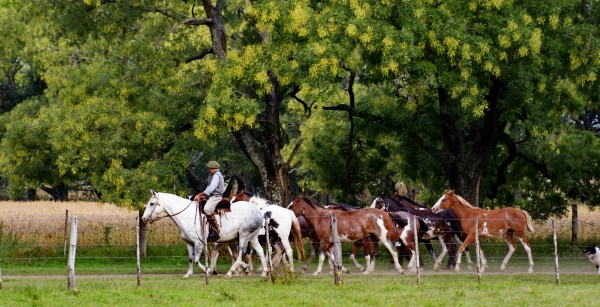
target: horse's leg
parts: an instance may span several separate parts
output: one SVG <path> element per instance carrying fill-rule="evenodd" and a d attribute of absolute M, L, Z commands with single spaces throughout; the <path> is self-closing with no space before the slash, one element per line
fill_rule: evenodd
<path fill-rule="evenodd" d="M 319 244 L 317 240 L 316 242 L 316 239 L 312 237 L 309 237 L 309 244 L 311 249 L 309 258 L 304 262 L 304 265 L 302 271 L 303 274 L 306 273 L 309 265 L 313 261 L 316 256 L 317 251 L 319 247 Z"/>
<path fill-rule="evenodd" d="M 397 269 L 400 274 L 404 274 L 403 270 L 400 264 L 399 265 L 398 253 L 396 252 L 394 244 L 388 240 L 387 235 L 387 229 L 386 231 L 382 231 L 382 235 L 378 238 L 383 245 L 387 248 L 391 255 L 394 263 L 395 268 Z"/>
<path fill-rule="evenodd" d="M 193 273 L 194 264 L 195 258 L 196 257 L 194 253 L 194 245 L 191 244 L 186 242 L 186 244 L 188 251 L 188 268 L 187 272 L 183 277 L 185 278 L 189 278 Z"/>
<path fill-rule="evenodd" d="M 437 258 L 435 252 L 431 243 L 431 240 L 422 240 L 422 241 L 424 244 L 429 253 L 432 257 L 433 261 L 435 262 Z"/>
<path fill-rule="evenodd" d="M 280 242 L 276 242 L 272 244 L 272 246 L 275 251 L 275 256 L 272 257 L 271 263 L 271 267 L 273 270 L 278 266 L 282 259 L 284 255 L 284 249 L 281 243 Z"/>
<path fill-rule="evenodd" d="M 416 256 L 415 247 L 416 243 L 414 241 L 414 236 L 410 234 L 410 238 L 407 238 L 407 243 L 406 245 L 409 250 L 411 253 L 411 255 L 408 266 L 410 268 L 410 272 L 416 272 L 417 269 L 416 264 Z"/>
<path fill-rule="evenodd" d="M 269 272 L 266 259 L 263 248 L 262 247 L 258 239 L 258 236 L 255 236 L 250 239 L 250 243 L 252 247 L 256 253 L 259 257 L 262 267 L 262 272 L 260 276 L 265 277 Z"/>
<path fill-rule="evenodd" d="M 486 268 L 488 267 L 488 263 L 486 258 L 485 257 L 483 249 L 480 246 L 479 250 L 480 254 L 479 254 L 481 265 L 482 268 Z"/>
<path fill-rule="evenodd" d="M 374 240 L 376 239 L 372 240 L 370 244 L 371 248 L 370 247 L 371 253 L 371 265 L 370 263 L 371 268 L 370 271 L 373 272 L 374 272 L 376 261 L 379 255 L 378 252 L 378 240 Z"/>
<path fill-rule="evenodd" d="M 444 234 L 443 236 L 439 236 L 438 238 L 440 242 L 441 246 L 442 249 L 440 254 L 436 260 L 435 258 L 434 269 L 434 270 L 438 270 L 441 263 L 441 262 L 447 253 L 448 252 L 448 248 L 446 246 L 446 238 L 447 238 Z"/>
<path fill-rule="evenodd" d="M 503 272 L 505 269 L 506 265 L 514 252 L 516 248 L 513 237 L 512 233 L 510 231 L 506 233 L 505 238 L 506 243 L 508 244 L 509 250 L 507 254 L 501 264 L 500 269 Z"/>
<path fill-rule="evenodd" d="M 458 272 L 460 271 L 460 266 L 462 254 L 468 245 L 474 241 L 474 233 L 472 234 L 468 234 L 463 243 L 459 248 L 456 258 L 456 262 L 455 271 Z"/>
<path fill-rule="evenodd" d="M 217 262 L 219 256 L 219 252 L 218 243 L 215 243 L 215 244 L 210 252 L 210 267 L 206 269 L 208 269 L 210 274 L 216 275 L 217 274 L 216 270 Z"/>
<path fill-rule="evenodd" d="M 352 248 L 351 250 L 350 259 L 358 270 L 362 272 L 365 272 L 365 268 L 356 260 L 355 255 L 360 250 L 362 243 L 363 245 L 363 240 L 358 240 L 360 241 L 353 242 Z M 365 248 L 365 259 L 367 256 L 367 252 Z M 367 264 L 368 266 L 368 261 Z"/>
<path fill-rule="evenodd" d="M 291 272 L 294 272 L 295 270 L 294 266 L 293 249 L 290 243 L 289 238 L 289 234 L 286 236 L 282 234 L 280 237 L 281 239 L 281 244 L 283 247 L 285 251 L 285 256 L 287 256 L 287 260 L 286 262 L 286 257 L 283 257 L 283 261 Z"/>
<path fill-rule="evenodd" d="M 534 265 L 532 257 L 531 249 L 528 241 L 526 237 L 524 236 L 520 237 L 519 236 L 519 240 L 521 241 L 521 243 L 526 251 L 528 256 L 529 265 L 528 269 L 528 273 L 533 273 L 533 267 Z"/>
<path fill-rule="evenodd" d="M 325 260 L 325 252 L 321 248 L 319 255 L 318 265 L 317 270 L 312 274 L 315 276 L 319 275 L 321 273 L 324 260 Z M 330 268 L 332 268 L 332 264 L 330 263 Z M 331 258 L 330 256 L 329 258 Z M 329 261 L 331 262 L 331 260 Z"/>

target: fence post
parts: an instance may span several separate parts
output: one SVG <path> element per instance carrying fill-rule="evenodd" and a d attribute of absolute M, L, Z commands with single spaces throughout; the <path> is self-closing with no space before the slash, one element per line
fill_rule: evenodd
<path fill-rule="evenodd" d="M 0 291 L 3 287 L 2 276 L 2 265 L 0 262 Z"/>
<path fill-rule="evenodd" d="M 481 272 L 480 253 L 480 248 L 478 230 L 478 218 L 475 218 L 475 233 L 476 253 L 477 273 L 477 278 L 479 284 L 481 277 Z"/>
<path fill-rule="evenodd" d="M 67 234 L 68 216 L 68 209 L 67 209 L 65 214 L 64 231 L 64 243 L 63 256 L 66 255 L 67 247 Z"/>
<path fill-rule="evenodd" d="M 73 216 L 71 224 L 70 245 L 69 253 L 68 258 L 68 289 L 73 291 L 77 291 L 75 284 L 75 259 L 76 255 L 77 237 L 77 216 Z"/>
<path fill-rule="evenodd" d="M 141 279 L 140 258 L 140 218 L 136 216 L 136 254 L 137 274 L 137 286 L 140 286 Z"/>
<path fill-rule="evenodd" d="M 272 270 L 273 269 L 271 255 L 272 249 L 271 251 L 270 239 L 269 230 L 270 218 L 265 216 L 264 221 L 264 226 L 266 242 L 266 264 L 268 267 L 268 271 L 271 277 L 271 281 L 274 282 L 274 276 Z"/>
<path fill-rule="evenodd" d="M 553 233 L 554 249 L 555 263 L 556 283 L 558 286 L 560 282 L 559 275 L 559 262 L 558 257 L 557 242 L 556 225 L 554 220 L 552 221 Z"/>
<path fill-rule="evenodd" d="M 416 228 L 416 225 L 418 225 L 417 216 L 413 216 L 413 225 L 414 225 L 413 229 L 415 246 L 415 252 L 414 250 L 415 255 L 416 275 L 416 281 L 417 285 L 420 285 L 420 281 L 421 277 L 420 272 L 419 245 L 418 236 L 418 232 Z"/>
<path fill-rule="evenodd" d="M 337 226 L 337 222 L 336 218 L 334 214 L 330 214 L 331 230 L 332 241 L 334 250 L 333 264 L 334 266 L 334 283 L 337 285 L 342 285 L 342 255 L 340 238 L 338 233 Z"/>
<path fill-rule="evenodd" d="M 208 285 L 209 283 L 209 260 L 208 237 L 209 229 L 206 224 L 207 222 L 204 217 L 202 213 L 200 213 L 200 222 L 202 231 L 201 232 L 202 237 L 204 241 L 205 264 L 205 284 Z M 201 212 L 203 210 L 199 209 L 197 209 Z"/>

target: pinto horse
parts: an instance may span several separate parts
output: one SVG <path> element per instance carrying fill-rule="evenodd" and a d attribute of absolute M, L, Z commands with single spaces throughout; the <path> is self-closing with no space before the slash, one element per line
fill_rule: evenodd
<path fill-rule="evenodd" d="M 463 243 L 463 233 L 459 222 L 455 215 L 452 211 L 444 211 L 438 214 L 434 213 L 431 208 L 423 206 L 404 196 L 395 193 L 390 196 L 378 196 L 373 202 L 371 207 L 379 208 L 385 211 L 392 212 L 405 211 L 417 216 L 421 225 L 419 234 L 419 238 L 425 245 L 432 256 L 434 261 L 434 269 L 438 270 L 442 260 L 447 253 L 450 252 L 447 268 L 451 268 L 455 266 L 456 258 L 456 247 L 452 240 L 452 237 L 461 244 Z M 429 241 L 436 238 L 440 239 L 442 250 L 440 255 L 437 258 Z M 467 248 L 466 257 L 469 270 L 472 262 Z"/>
<path fill-rule="evenodd" d="M 208 234 L 208 223 L 202 223 L 198 214 L 198 203 L 169 193 L 158 193 L 151 189 L 151 196 L 141 219 L 146 223 L 151 223 L 163 217 L 160 215 L 164 213 L 179 227 L 181 238 L 187 243 L 189 268 L 184 277 L 192 276 L 194 262 L 203 270 L 208 271 L 216 266 L 216 258 L 217 248 L 213 248 L 213 254 L 210 267 L 206 268 L 200 263 L 199 258 L 205 246 L 205 241 L 202 234 Z M 247 202 L 238 202 L 231 205 L 231 211 L 218 218 L 220 224 L 219 239 L 216 243 L 238 240 L 239 249 L 237 258 L 226 275 L 230 278 L 240 265 L 244 267 L 248 265 L 242 262 L 242 256 L 249 242 L 259 256 L 263 268 L 262 276 L 266 276 L 268 271 L 263 250 L 258 240 L 258 235 L 263 223 L 263 216 L 259 208 Z"/>
<path fill-rule="evenodd" d="M 534 264 L 532 259 L 531 248 L 526 236 L 527 230 L 534 232 L 530 215 L 525 210 L 509 207 L 502 208 L 494 210 L 486 210 L 472 206 L 464 199 L 452 190 L 442 195 L 432 209 L 436 213 L 450 208 L 456 215 L 460 221 L 462 229 L 468 235 L 459 249 L 455 270 L 459 272 L 461 255 L 467 246 L 475 240 L 475 219 L 478 219 L 478 232 L 479 236 L 488 238 L 503 237 L 509 246 L 509 251 L 501 265 L 500 270 L 504 271 L 507 263 L 514 252 L 516 247 L 514 242 L 513 235 L 518 237 L 527 253 L 529 262 L 528 273 L 532 273 Z"/>
<path fill-rule="evenodd" d="M 273 237 L 272 233 L 279 239 L 274 245 L 276 251 L 276 255 L 273 259 L 273 267 L 277 267 L 283 256 L 282 248 L 288 258 L 288 263 L 290 271 L 294 273 L 293 250 L 290 244 L 290 235 L 296 247 L 299 260 L 305 260 L 305 255 L 300 225 L 298 219 L 292 211 L 275 204 L 271 204 L 268 200 L 259 197 L 243 190 L 241 190 L 232 198 L 231 202 L 246 201 L 255 205 L 260 209 L 265 217 L 269 216 L 271 220 L 269 227 L 271 229 L 269 233 L 271 238 Z M 265 235 L 264 226 L 258 235 Z"/>
<path fill-rule="evenodd" d="M 319 241 L 320 252 L 318 268 L 313 275 L 317 275 L 321 273 L 326 251 L 333 257 L 333 247 L 331 234 L 330 219 L 331 214 L 335 215 L 338 222 L 337 228 L 341 239 L 345 242 L 354 242 L 370 236 L 377 238 L 389 251 L 393 258 L 395 267 L 399 273 L 404 273 L 399 263 L 397 253 L 392 244 L 399 239 L 400 234 L 392 219 L 388 213 L 377 209 L 368 208 L 361 210 L 346 211 L 328 210 L 314 203 L 309 198 L 297 197 L 289 207 L 298 216 L 304 216 L 310 226 L 315 230 L 315 234 Z M 366 269 L 370 271 L 371 267 Z"/>
<path fill-rule="evenodd" d="M 378 256 L 378 240 L 370 236 L 354 242 L 351 250 L 350 259 L 358 270 L 366 274 L 373 272 L 375 263 Z M 359 208 L 339 203 L 332 203 L 324 207 L 326 209 L 331 210 L 350 211 L 359 210 L 362 208 Z M 366 263 L 367 268 L 365 268 L 356 260 L 355 255 L 359 252 L 362 247 L 365 253 Z M 330 263 L 330 271 L 334 268 Z M 318 246 L 318 240 L 317 243 Z"/>

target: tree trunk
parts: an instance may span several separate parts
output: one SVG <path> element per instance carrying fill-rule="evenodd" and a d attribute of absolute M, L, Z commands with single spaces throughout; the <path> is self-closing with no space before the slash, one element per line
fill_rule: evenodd
<path fill-rule="evenodd" d="M 259 115 L 260 119 L 253 128 L 245 127 L 238 131 L 234 131 L 233 134 L 241 149 L 252 162 L 260 173 L 268 199 L 286 206 L 289 200 L 288 191 L 288 167 L 281 157 L 282 140 L 280 131 L 279 108 L 281 101 L 279 83 L 275 74 L 269 70 L 269 75 L 273 89 L 266 99 L 265 111 Z M 213 51 L 217 59 L 221 61 L 225 59 L 227 50 L 225 26 L 222 14 L 225 0 L 217 0 L 215 7 L 210 0 L 202 0 L 207 17 L 212 22 L 208 24 L 211 35 Z"/>
<path fill-rule="evenodd" d="M 441 154 L 441 161 L 451 186 L 461 196 L 474 206 L 479 206 L 479 191 L 481 178 L 487 164 L 495 150 L 507 123 L 500 118 L 501 111 L 497 103 L 502 96 L 504 84 L 501 80 L 494 79 L 490 81 L 492 85 L 486 98 L 488 105 L 481 120 L 473 118 L 467 127 L 462 126 L 461 114 L 465 111 L 461 109 L 460 102 L 451 99 L 444 88 L 438 88 L 438 97 L 440 108 L 440 126 L 443 139 L 444 150 Z"/>
<path fill-rule="evenodd" d="M 572 217 L 571 221 L 572 231 L 571 244 L 577 244 L 578 240 L 578 231 L 579 227 L 578 218 L 578 207 L 575 203 L 571 208 L 572 208 Z"/>
<path fill-rule="evenodd" d="M 50 194 L 54 201 L 67 201 L 68 199 L 68 186 L 63 183 L 61 183 L 53 187 L 41 187 L 42 190 L 49 194 Z"/>

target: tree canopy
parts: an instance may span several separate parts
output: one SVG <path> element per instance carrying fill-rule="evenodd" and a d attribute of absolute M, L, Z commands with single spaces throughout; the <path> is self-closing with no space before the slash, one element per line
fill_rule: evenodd
<path fill-rule="evenodd" d="M 421 191 L 421 201 L 429 205 L 447 189 L 454 189 L 475 205 L 496 206 L 514 205 L 528 208 L 537 218 L 563 213 L 571 202 L 600 205 L 598 118 L 600 90 L 598 79 L 600 2 L 596 1 L 414 1 L 136 1 L 21 1 L 0 0 L 0 30 L 5 38 L 0 44 L 0 112 L 0 177 L 7 178 L 13 198 L 31 188 L 59 189 L 85 183 L 91 185 L 105 201 L 140 207 L 150 188 L 185 195 L 198 188 L 204 161 L 215 159 L 228 162 L 226 171 L 244 176 L 272 199 L 285 203 L 299 189 L 329 193 L 338 201 L 360 204 L 376 193 L 392 191 L 394 183 L 402 180 Z"/>

